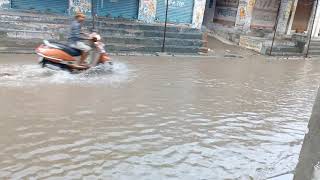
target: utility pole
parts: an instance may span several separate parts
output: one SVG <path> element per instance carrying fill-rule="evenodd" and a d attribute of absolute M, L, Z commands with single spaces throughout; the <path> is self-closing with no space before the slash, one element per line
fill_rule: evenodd
<path fill-rule="evenodd" d="M 272 56 L 272 53 L 275 39 L 277 31 L 277 27 L 278 25 L 280 12 L 281 6 L 281 0 L 279 2 L 279 4 L 276 17 L 276 21 L 274 27 L 274 32 L 272 41 L 270 49 L 269 55 Z"/>
<path fill-rule="evenodd" d="M 169 4 L 169 0 L 166 0 L 166 6 L 165 21 L 165 25 L 164 30 L 163 41 L 161 53 L 162 52 L 166 51 L 165 50 L 165 46 L 166 36 L 167 26 L 168 14 Z"/>
<path fill-rule="evenodd" d="M 92 27 L 94 32 L 96 29 L 95 23 L 96 21 L 96 7 L 95 9 L 96 5 L 96 0 L 92 0 L 91 3 L 91 10 L 92 20 L 93 26 Z"/>

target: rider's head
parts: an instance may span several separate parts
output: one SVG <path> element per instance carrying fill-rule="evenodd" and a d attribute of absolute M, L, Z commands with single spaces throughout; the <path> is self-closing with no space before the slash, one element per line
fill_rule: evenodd
<path fill-rule="evenodd" d="M 75 16 L 75 19 L 79 22 L 83 22 L 85 19 L 85 15 L 83 13 L 79 12 L 77 12 Z"/>

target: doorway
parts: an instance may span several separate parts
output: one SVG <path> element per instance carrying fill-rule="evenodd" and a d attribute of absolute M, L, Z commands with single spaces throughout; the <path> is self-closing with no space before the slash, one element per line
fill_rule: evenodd
<path fill-rule="evenodd" d="M 203 25 L 207 26 L 208 24 L 213 22 L 213 20 L 215 12 L 216 0 L 207 0 L 206 3 L 205 11 L 203 21 Z"/>
<path fill-rule="evenodd" d="M 298 33 L 303 33 L 307 31 L 308 29 L 309 22 L 311 15 L 314 3 L 313 0 L 298 0 L 298 4 L 297 5 L 295 14 L 291 30 Z"/>

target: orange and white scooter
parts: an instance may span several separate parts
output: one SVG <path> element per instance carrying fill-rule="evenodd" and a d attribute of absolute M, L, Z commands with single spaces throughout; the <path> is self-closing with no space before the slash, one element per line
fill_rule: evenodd
<path fill-rule="evenodd" d="M 75 73 L 87 70 L 91 68 L 101 64 L 105 64 L 112 65 L 111 59 L 104 49 L 104 45 L 101 41 L 101 36 L 96 33 L 90 33 L 90 42 L 93 49 L 93 54 L 90 55 L 90 61 L 88 66 L 82 66 L 78 65 L 77 57 L 81 55 L 81 51 L 64 44 L 53 42 L 46 40 L 42 41 L 45 42 L 38 47 L 37 47 L 35 51 L 40 56 L 39 63 L 44 67 L 49 68 L 55 70 L 66 70 Z"/>

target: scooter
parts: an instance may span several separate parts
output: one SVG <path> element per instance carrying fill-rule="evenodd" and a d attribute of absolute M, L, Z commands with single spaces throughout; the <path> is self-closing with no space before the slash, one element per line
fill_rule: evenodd
<path fill-rule="evenodd" d="M 91 33 L 89 37 L 90 42 L 93 49 L 90 53 L 89 57 L 91 59 L 88 65 L 78 65 L 77 57 L 81 55 L 81 51 L 64 44 L 45 40 L 43 42 L 40 46 L 36 48 L 35 52 L 40 56 L 39 63 L 42 67 L 51 69 L 56 70 L 64 70 L 68 71 L 72 73 L 78 73 L 89 69 L 96 66 L 103 64 L 107 64 L 112 66 L 112 62 L 111 59 L 104 49 L 104 45 L 101 41 L 101 36 L 96 33 Z"/>

